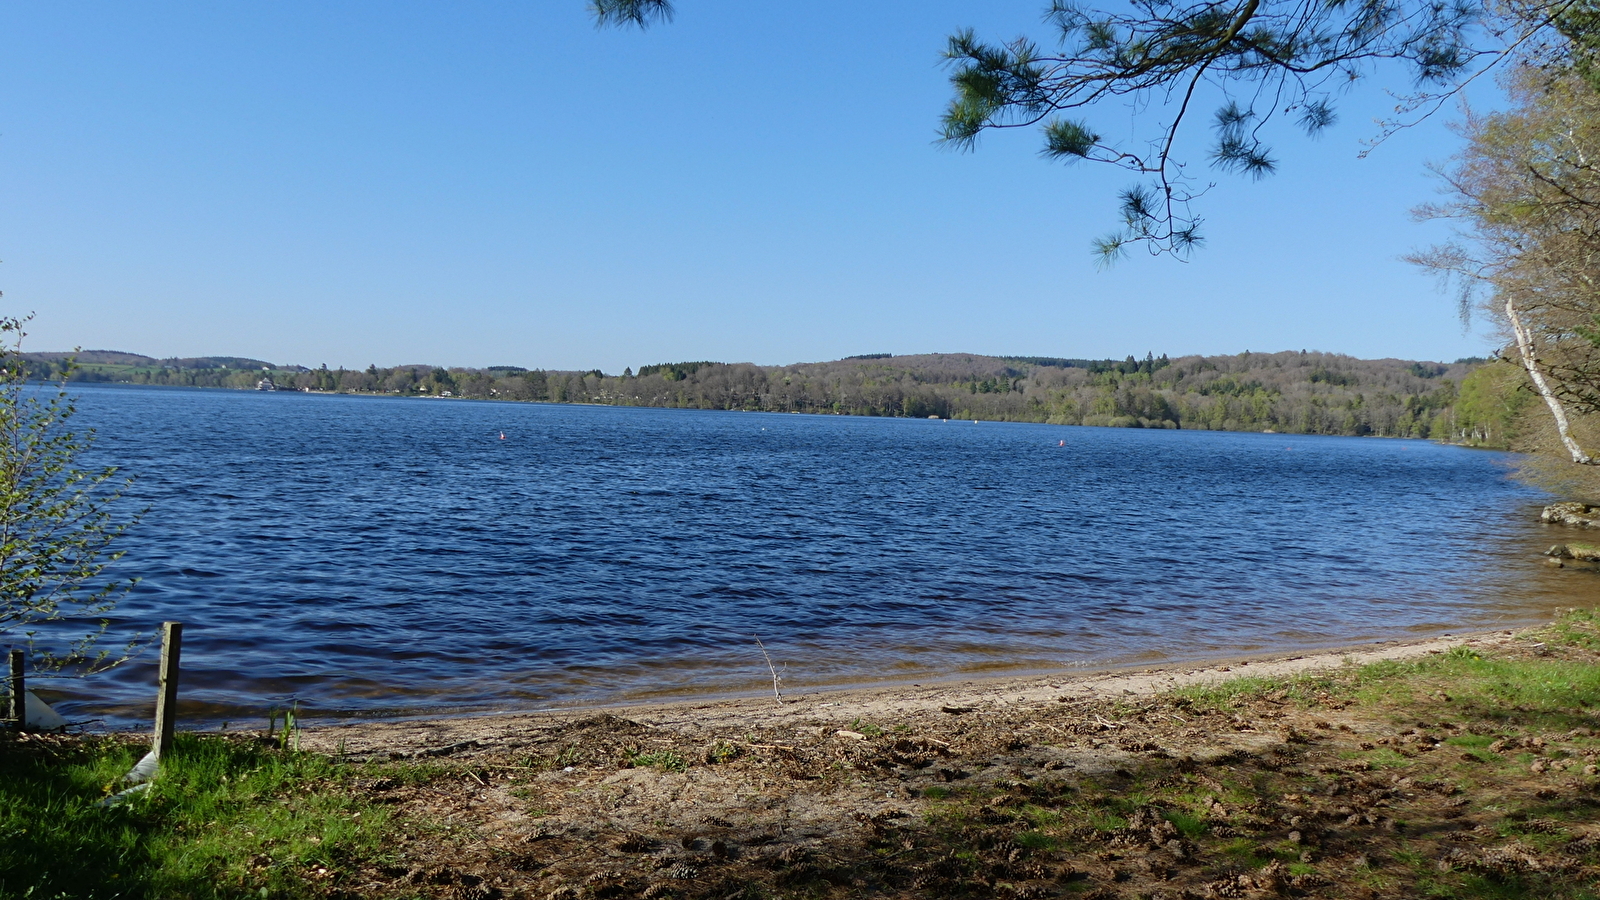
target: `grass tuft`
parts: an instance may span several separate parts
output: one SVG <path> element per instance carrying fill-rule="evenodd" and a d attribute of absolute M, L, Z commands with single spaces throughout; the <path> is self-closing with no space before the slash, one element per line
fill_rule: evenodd
<path fill-rule="evenodd" d="M 301 895 L 348 859 L 381 857 L 387 813 L 338 786 L 351 776 L 349 769 L 320 756 L 282 751 L 247 741 L 180 734 L 151 790 L 113 808 L 98 805 L 147 748 L 114 739 L 81 742 L 57 753 L 41 752 L 31 743 L 0 742 L 0 765 L 9 775 L 0 781 L 0 896 L 100 898 L 126 897 L 211 898 L 288 893 Z"/>
<path fill-rule="evenodd" d="M 656 752 L 643 752 L 632 754 L 628 759 L 628 766 L 639 768 L 654 768 L 663 772 L 685 772 L 689 767 L 689 763 L 684 757 L 673 751 L 658 751 Z"/>

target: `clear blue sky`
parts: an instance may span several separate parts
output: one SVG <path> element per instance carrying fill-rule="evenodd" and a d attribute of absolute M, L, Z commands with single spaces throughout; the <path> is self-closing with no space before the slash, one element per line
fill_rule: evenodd
<path fill-rule="evenodd" d="M 26 3 L 0 2 L 0 309 L 36 313 L 29 349 L 119 349 L 155 355 L 235 355 L 316 366 L 415 363 L 605 369 L 692 358 L 784 364 L 861 353 L 946 351 L 1088 357 L 1307 349 L 1440 360 L 1486 353 L 1490 340 L 1462 333 L 1452 302 L 1398 256 L 1441 235 L 1438 227 L 1412 224 L 1407 209 L 1434 196 L 1423 163 L 1448 157 L 1456 145 L 1441 119 L 1400 134 L 1363 161 L 1356 154 L 1392 101 L 1373 88 L 1345 100 L 1340 124 L 1318 141 L 1283 135 L 1280 174 L 1256 184 L 1223 174 L 1205 204 L 1209 245 L 1189 265 L 1136 255 L 1106 272 L 1095 269 L 1088 242 L 1112 227 L 1121 172 L 1043 162 L 1035 132 L 989 135 L 975 155 L 944 152 L 931 143 L 949 88 L 937 56 L 947 33 L 969 25 L 994 38 L 1036 33 L 1044 0 L 766 3 L 680 0 L 677 22 L 645 32 L 594 29 L 582 0 L 522 2 Z"/>

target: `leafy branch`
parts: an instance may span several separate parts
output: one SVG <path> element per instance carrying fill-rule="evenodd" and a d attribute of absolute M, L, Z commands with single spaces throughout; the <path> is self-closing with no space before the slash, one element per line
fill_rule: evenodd
<path fill-rule="evenodd" d="M 111 624 L 105 617 L 132 586 L 133 581 L 101 581 L 105 567 L 123 554 L 110 547 L 141 515 L 118 518 L 112 509 L 132 480 L 118 480 L 116 467 L 77 468 L 76 459 L 93 445 L 94 431 L 78 433 L 68 429 L 76 408 L 64 385 L 73 368 L 70 363 L 53 389 L 28 383 L 28 366 L 20 351 L 26 320 L 0 316 L 0 636 L 23 634 L 36 668 L 59 670 L 68 666 L 82 673 L 107 668 L 129 658 L 134 642 L 118 654 L 96 646 Z M 62 631 L 88 630 L 61 638 Z"/>

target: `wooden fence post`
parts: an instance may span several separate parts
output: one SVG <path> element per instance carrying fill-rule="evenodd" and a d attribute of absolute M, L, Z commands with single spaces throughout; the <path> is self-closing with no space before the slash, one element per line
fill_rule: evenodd
<path fill-rule="evenodd" d="M 19 731 L 26 730 L 25 656 L 25 651 L 18 649 L 12 649 L 9 654 L 10 696 L 10 717 Z"/>
<path fill-rule="evenodd" d="M 154 753 L 158 759 L 163 756 L 171 749 L 175 731 L 176 707 L 180 661 L 182 622 L 163 622 L 163 632 L 160 662 L 159 687 L 155 719 Z"/>

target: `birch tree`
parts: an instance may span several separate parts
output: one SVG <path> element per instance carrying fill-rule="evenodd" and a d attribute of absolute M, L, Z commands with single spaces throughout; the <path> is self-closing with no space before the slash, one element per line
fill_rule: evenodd
<path fill-rule="evenodd" d="M 1578 440 L 1572 417 L 1600 413 L 1600 165 L 1600 97 L 1590 79 L 1571 66 L 1557 69 L 1524 64 L 1505 80 L 1513 104 L 1501 113 L 1467 115 L 1461 129 L 1467 145 L 1450 166 L 1435 168 L 1445 185 L 1447 200 L 1418 209 L 1419 217 L 1455 221 L 1457 239 L 1409 258 L 1456 281 L 1465 317 L 1478 302 L 1505 327 L 1511 339 L 1506 353 L 1523 368 L 1550 415 L 1566 456 L 1574 464 L 1596 465 L 1595 455 Z"/>

